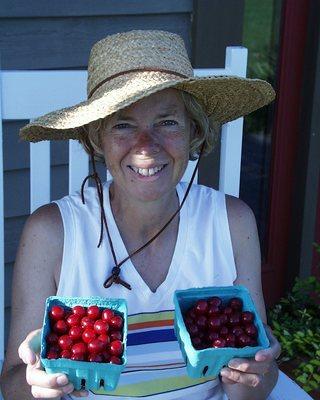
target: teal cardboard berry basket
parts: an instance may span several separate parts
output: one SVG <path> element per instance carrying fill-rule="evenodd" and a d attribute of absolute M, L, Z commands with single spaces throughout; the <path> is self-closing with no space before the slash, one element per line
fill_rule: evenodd
<path fill-rule="evenodd" d="M 245 287 L 240 286 L 210 287 L 198 288 L 175 291 L 174 297 L 175 313 L 174 325 L 175 331 L 187 368 L 188 375 L 193 378 L 208 377 L 216 377 L 224 366 L 226 366 L 231 359 L 236 357 L 243 358 L 253 357 L 257 351 L 264 349 L 269 347 L 269 342 L 259 314 L 257 312 L 249 292 Z M 213 296 L 217 296 L 221 298 L 224 304 L 234 297 L 242 298 L 243 304 L 243 310 L 253 312 L 255 317 L 254 323 L 258 329 L 257 346 L 248 346 L 240 348 L 229 347 L 219 348 L 208 348 L 201 350 L 197 350 L 193 347 L 190 336 L 186 328 L 183 317 L 186 311 L 195 304 L 197 300 L 204 299 L 208 299 Z"/>
<path fill-rule="evenodd" d="M 127 362 L 126 351 L 127 325 L 127 305 L 125 299 L 112 299 L 97 297 L 90 297 L 86 298 L 80 297 L 64 297 L 52 296 L 47 298 L 45 308 L 41 340 L 41 362 L 47 373 L 63 373 L 67 375 L 70 382 L 72 382 L 76 390 L 84 389 L 89 390 L 98 390 L 102 388 L 106 390 L 115 390 L 121 373 L 125 367 Z M 123 330 L 123 343 L 124 347 L 123 354 L 121 358 L 122 364 L 101 363 L 93 362 L 76 361 L 69 359 L 62 358 L 54 359 L 47 359 L 46 356 L 47 349 L 46 338 L 50 331 L 50 326 L 49 311 L 53 305 L 59 305 L 66 309 L 70 309 L 77 304 L 86 307 L 96 305 L 101 309 L 109 308 L 117 312 L 117 314 L 122 316 L 124 321 Z"/>

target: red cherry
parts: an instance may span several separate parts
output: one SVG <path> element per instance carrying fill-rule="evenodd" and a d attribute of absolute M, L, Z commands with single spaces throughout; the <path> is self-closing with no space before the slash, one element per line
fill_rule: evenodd
<path fill-rule="evenodd" d="M 69 335 L 62 335 L 59 339 L 58 343 L 59 343 L 60 348 L 63 350 L 70 350 L 73 344 L 73 342 Z"/>
<path fill-rule="evenodd" d="M 213 305 L 209 305 L 207 311 L 207 315 L 210 316 L 215 316 L 220 315 L 220 313 L 221 311 L 219 306 Z"/>
<path fill-rule="evenodd" d="M 80 321 L 80 317 L 78 315 L 72 314 L 66 319 L 67 323 L 70 327 L 79 325 Z"/>
<path fill-rule="evenodd" d="M 195 311 L 194 307 L 193 307 L 189 309 L 187 313 L 188 318 L 189 317 L 193 320 L 195 320 L 197 317 L 197 315 Z"/>
<path fill-rule="evenodd" d="M 102 354 L 104 361 L 104 362 L 108 362 L 110 361 L 110 357 L 111 357 L 108 351 L 106 350 L 105 350 L 100 354 Z"/>
<path fill-rule="evenodd" d="M 240 311 L 242 310 L 243 303 L 241 299 L 239 298 L 231 298 L 228 303 L 228 306 L 232 308 L 233 310 Z"/>
<path fill-rule="evenodd" d="M 223 326 L 220 328 L 220 332 L 219 332 L 221 337 L 225 338 L 225 336 L 229 333 L 229 329 L 225 326 Z"/>
<path fill-rule="evenodd" d="M 197 325 L 193 324 L 189 326 L 188 331 L 191 337 L 193 337 L 198 336 L 199 332 L 199 329 Z"/>
<path fill-rule="evenodd" d="M 92 305 L 88 307 L 87 311 L 87 315 L 90 319 L 95 320 L 99 319 L 100 317 L 100 311 L 99 307 L 95 305 Z"/>
<path fill-rule="evenodd" d="M 50 316 L 52 320 L 56 321 L 60 320 L 64 318 L 64 311 L 63 307 L 59 306 L 53 306 L 50 311 Z"/>
<path fill-rule="evenodd" d="M 110 339 L 109 335 L 105 334 L 101 334 L 96 338 L 105 344 L 106 345 L 110 343 Z"/>
<path fill-rule="evenodd" d="M 202 348 L 203 348 L 202 340 L 198 337 L 193 337 L 192 339 L 192 343 L 195 349 L 198 350 Z"/>
<path fill-rule="evenodd" d="M 109 324 L 112 329 L 117 330 L 121 329 L 123 325 L 123 320 L 121 316 L 117 315 L 115 315 L 115 316 L 111 318 Z"/>
<path fill-rule="evenodd" d="M 53 327 L 53 331 L 58 334 L 61 335 L 66 334 L 68 330 L 68 326 L 66 322 L 63 320 L 59 320 L 57 321 L 56 321 Z"/>
<path fill-rule="evenodd" d="M 101 319 L 107 322 L 109 322 L 114 315 L 115 315 L 113 311 L 110 309 L 107 308 L 102 311 Z"/>
<path fill-rule="evenodd" d="M 241 316 L 239 312 L 235 312 L 229 316 L 229 325 L 232 326 L 236 326 L 240 324 Z"/>
<path fill-rule="evenodd" d="M 101 341 L 97 339 L 95 339 L 88 343 L 88 352 L 91 353 L 97 353 L 95 354 L 101 353 L 104 349 L 105 351 L 105 344 Z"/>
<path fill-rule="evenodd" d="M 206 329 L 207 325 L 207 317 L 204 315 L 199 315 L 195 321 L 199 329 L 202 330 Z"/>
<path fill-rule="evenodd" d="M 84 307 L 80 305 L 77 305 L 72 308 L 72 312 L 73 314 L 78 316 L 81 320 L 85 315 L 86 317 L 86 311 Z"/>
<path fill-rule="evenodd" d="M 70 359 L 72 354 L 70 350 L 62 350 L 60 354 L 60 358 L 63 358 Z"/>
<path fill-rule="evenodd" d="M 251 342 L 251 338 L 247 335 L 245 334 L 240 335 L 237 339 L 237 342 L 240 347 L 242 347 L 249 346 Z"/>
<path fill-rule="evenodd" d="M 96 362 L 100 363 L 104 361 L 102 354 L 98 354 L 92 353 L 88 355 L 88 361 L 91 362 Z"/>
<path fill-rule="evenodd" d="M 85 361 L 85 353 L 80 353 L 78 354 L 72 354 L 70 358 L 73 360 L 78 361 Z"/>
<path fill-rule="evenodd" d="M 84 341 L 82 342 L 89 343 L 96 338 L 96 332 L 91 328 L 87 328 L 83 331 L 82 335 L 82 339 Z"/>
<path fill-rule="evenodd" d="M 244 331 L 242 327 L 238 326 L 235 326 L 231 328 L 231 333 L 235 335 L 237 337 L 238 337 L 244 333 Z"/>
<path fill-rule="evenodd" d="M 208 304 L 206 300 L 198 300 L 194 308 L 196 314 L 198 315 L 202 315 L 206 314 L 208 308 Z"/>
<path fill-rule="evenodd" d="M 120 331 L 114 330 L 116 331 L 112 331 L 110 334 L 110 339 L 111 341 L 116 340 L 122 340 L 122 332 Z"/>
<path fill-rule="evenodd" d="M 115 356 L 111 356 L 110 360 L 109 361 L 110 363 L 115 364 L 122 364 L 121 359 Z"/>
<path fill-rule="evenodd" d="M 216 316 L 214 317 L 210 317 L 208 320 L 208 329 L 212 331 L 219 331 L 221 327 L 221 322 L 220 317 Z"/>
<path fill-rule="evenodd" d="M 90 328 L 94 329 L 93 328 L 94 324 L 94 320 L 90 318 L 87 316 L 86 316 L 82 318 L 80 324 L 83 329 Z"/>
<path fill-rule="evenodd" d="M 94 324 L 94 329 L 97 334 L 106 334 L 109 330 L 109 324 L 105 321 L 101 319 L 99 320 L 97 320 Z"/>
<path fill-rule="evenodd" d="M 208 342 L 212 343 L 214 341 L 219 338 L 219 334 L 218 332 L 210 331 L 208 334 L 207 339 L 208 337 Z"/>
<path fill-rule="evenodd" d="M 253 324 L 247 324 L 245 327 L 245 333 L 252 338 L 256 338 L 258 334 L 258 331 L 255 325 Z"/>
<path fill-rule="evenodd" d="M 208 304 L 211 306 L 215 306 L 219 308 L 222 306 L 222 299 L 219 297 L 215 296 L 208 299 Z"/>
<path fill-rule="evenodd" d="M 71 349 L 72 354 L 75 355 L 84 355 L 87 351 L 87 347 L 84 342 L 80 342 L 75 344 L 74 344 Z"/>
<path fill-rule="evenodd" d="M 216 339 L 212 344 L 212 347 L 217 348 L 221 348 L 226 347 L 226 343 L 225 339 L 221 338 Z"/>
<path fill-rule="evenodd" d="M 57 334 L 53 332 L 50 332 L 46 337 L 46 342 L 50 345 L 59 343 L 58 342 L 58 340 L 59 338 Z"/>
<path fill-rule="evenodd" d="M 252 312 L 248 311 L 243 311 L 241 315 L 241 319 L 242 323 L 246 324 L 251 323 L 249 324 L 253 323 L 254 319 L 254 314 Z"/>
<path fill-rule="evenodd" d="M 234 334 L 230 333 L 228 333 L 225 338 L 226 342 L 226 346 L 229 347 L 235 347 L 236 337 Z"/>
<path fill-rule="evenodd" d="M 121 356 L 123 351 L 123 345 L 121 341 L 119 340 L 115 340 L 111 342 L 109 346 L 109 351 L 111 355 L 116 356 Z"/>
<path fill-rule="evenodd" d="M 226 325 L 229 321 L 228 315 L 226 314 L 220 314 L 221 325 Z"/>
<path fill-rule="evenodd" d="M 194 320 L 190 317 L 189 316 L 185 316 L 184 320 L 186 327 L 190 327 L 189 326 L 194 324 Z"/>
<path fill-rule="evenodd" d="M 58 359 L 59 357 L 59 352 L 54 351 L 50 350 L 47 353 L 46 358 L 49 359 Z"/>
<path fill-rule="evenodd" d="M 83 330 L 80 326 L 72 326 L 69 331 L 69 335 L 71 338 L 71 339 L 75 341 L 81 339 Z"/>
<path fill-rule="evenodd" d="M 223 311 L 223 315 L 224 313 L 225 315 L 230 316 L 232 313 L 233 315 L 233 309 L 230 307 L 225 307 Z"/>

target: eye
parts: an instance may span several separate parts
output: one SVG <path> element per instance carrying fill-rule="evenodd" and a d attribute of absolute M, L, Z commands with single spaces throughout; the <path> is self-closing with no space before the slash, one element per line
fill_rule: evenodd
<path fill-rule="evenodd" d="M 114 124 L 113 129 L 120 130 L 127 129 L 131 127 L 130 124 L 126 123 L 120 123 L 115 125 Z"/>
<path fill-rule="evenodd" d="M 159 124 L 159 125 L 164 126 L 173 126 L 178 125 L 178 122 L 174 120 L 163 120 L 165 121 L 161 121 Z"/>

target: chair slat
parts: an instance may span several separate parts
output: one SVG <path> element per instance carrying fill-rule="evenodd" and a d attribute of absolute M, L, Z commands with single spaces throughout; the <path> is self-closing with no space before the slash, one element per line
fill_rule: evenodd
<path fill-rule="evenodd" d="M 2 123 L 0 123 L 0 371 L 2 370 L 2 366 L 4 358 L 4 328 L 5 312 L 4 289 L 4 267 L 5 269 L 4 260 L 4 216 L 3 193 L 3 136 Z M 1 114 L 2 108 L 1 95 L 0 97 L 0 118 L 2 118 Z M 0 89 L 1 87 L 1 79 L 0 81 Z"/>
<path fill-rule="evenodd" d="M 228 123 L 223 126 L 221 136 L 220 164 L 219 183 L 219 190 L 223 191 L 224 193 L 239 197 L 240 184 L 241 162 L 242 139 L 243 133 L 243 118 L 238 119 Z M 230 74 L 242 77 L 246 77 L 247 59 L 247 49 L 243 47 L 227 47 L 226 52 L 225 65 Z"/>
<path fill-rule="evenodd" d="M 69 140 L 69 194 L 72 194 L 80 190 L 82 183 L 84 179 L 89 173 L 89 159 L 88 155 L 78 141 L 74 140 Z M 86 188 L 88 185 L 88 181 L 85 186 Z"/>
<path fill-rule="evenodd" d="M 32 212 L 41 206 L 50 202 L 50 141 L 44 141 L 37 143 L 31 143 L 30 146 L 30 211 Z"/>

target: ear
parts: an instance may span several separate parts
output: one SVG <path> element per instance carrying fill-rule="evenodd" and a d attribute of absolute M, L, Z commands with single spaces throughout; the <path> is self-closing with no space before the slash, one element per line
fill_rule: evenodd
<path fill-rule="evenodd" d="M 195 121 L 191 119 L 190 122 L 190 142 L 195 138 L 197 137 L 199 133 L 199 129 Z"/>

